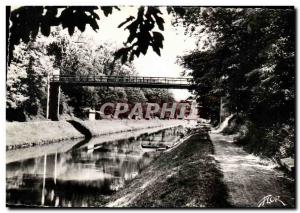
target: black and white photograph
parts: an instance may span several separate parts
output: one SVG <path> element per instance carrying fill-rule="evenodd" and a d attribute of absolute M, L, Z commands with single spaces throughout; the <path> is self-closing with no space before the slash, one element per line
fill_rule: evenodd
<path fill-rule="evenodd" d="M 43 208 L 172 209 L 296 209 L 296 42 L 297 8 L 291 5 L 269 6 L 242 6 L 237 4 L 229 6 L 215 5 L 187 5 L 131 4 L 95 5 L 47 5 L 5 5 L 6 33 L 5 66 L 5 102 L 4 141 L 5 177 L 2 181 L 5 186 L 5 205 L 7 209 Z"/>

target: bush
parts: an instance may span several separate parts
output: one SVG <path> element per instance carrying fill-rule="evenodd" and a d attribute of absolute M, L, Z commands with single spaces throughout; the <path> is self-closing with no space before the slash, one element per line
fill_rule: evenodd
<path fill-rule="evenodd" d="M 242 145 L 246 151 L 264 157 L 272 158 L 278 160 L 284 158 L 290 157 L 294 158 L 294 146 L 295 136 L 294 131 L 295 131 L 293 127 L 288 125 L 284 125 L 271 127 L 258 127 L 254 124 L 250 122 L 246 122 L 245 125 L 240 126 L 240 134 L 237 140 L 237 144 Z"/>

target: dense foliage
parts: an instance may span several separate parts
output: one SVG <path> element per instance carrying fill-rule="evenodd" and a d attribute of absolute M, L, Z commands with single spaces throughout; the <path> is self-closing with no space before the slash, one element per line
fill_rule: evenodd
<path fill-rule="evenodd" d="M 210 116 L 213 121 L 219 121 L 218 114 L 220 103 L 220 98 L 223 97 L 227 110 L 241 117 L 247 127 L 245 143 L 251 143 L 250 150 L 259 153 L 267 151 L 267 155 L 272 156 L 279 153 L 280 147 L 289 143 L 288 147 L 293 148 L 295 120 L 295 12 L 293 8 L 204 8 L 189 8 L 183 23 L 194 36 L 199 36 L 199 40 L 208 37 L 200 48 L 183 57 L 181 62 L 187 68 L 191 70 L 191 74 L 194 78 L 195 90 L 201 105 L 210 109 Z M 282 132 L 292 137 L 287 142 Z M 285 156 L 281 151 L 281 156 Z"/>

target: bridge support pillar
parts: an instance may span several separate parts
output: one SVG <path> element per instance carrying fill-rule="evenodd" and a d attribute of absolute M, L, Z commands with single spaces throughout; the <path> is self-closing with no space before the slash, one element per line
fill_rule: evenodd
<path fill-rule="evenodd" d="M 47 114 L 47 118 L 52 120 L 54 121 L 58 121 L 59 119 L 59 114 L 60 96 L 60 85 L 56 84 L 50 84 L 48 87 L 48 99 Z"/>

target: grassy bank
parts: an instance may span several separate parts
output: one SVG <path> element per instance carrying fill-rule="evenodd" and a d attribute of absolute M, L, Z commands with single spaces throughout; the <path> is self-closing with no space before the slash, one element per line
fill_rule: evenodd
<path fill-rule="evenodd" d="M 181 144 L 167 151 L 150 164 L 138 177 L 128 184 L 128 186 L 115 194 L 105 206 L 114 207 L 158 207 L 162 208 L 175 207 L 227 207 L 228 203 L 226 202 L 227 194 L 226 188 L 222 182 L 222 175 L 218 168 L 217 163 L 210 155 L 214 153 L 213 146 L 206 133 L 198 131 Z M 99 206 L 104 205 L 108 201 L 103 200 L 99 200 Z"/>
<path fill-rule="evenodd" d="M 75 138 L 83 138 L 84 134 L 80 133 L 72 124 L 66 121 L 38 121 L 34 122 L 7 122 L 6 127 L 6 146 L 7 150 L 23 148 L 39 145 L 47 144 Z M 182 125 L 186 123 L 186 121 L 178 120 L 152 120 L 148 121 L 142 120 L 106 120 L 88 121 L 76 120 L 77 123 L 81 124 L 84 128 L 88 129 L 92 136 L 97 136 L 101 135 L 117 133 L 129 131 L 133 131 L 142 129 L 158 127 L 162 127 L 162 128 L 175 126 Z"/>
<path fill-rule="evenodd" d="M 180 120 L 127 120 L 123 119 L 125 120 L 117 120 L 85 121 L 77 121 L 91 132 L 92 136 L 97 136 L 107 134 L 116 133 L 139 130 L 147 128 L 164 127 L 170 127 L 175 126 L 182 125 L 186 123 L 186 121 Z"/>
<path fill-rule="evenodd" d="M 81 133 L 76 130 L 71 124 L 66 121 L 56 121 L 58 122 L 50 121 L 38 121 L 36 122 L 11 122 L 13 123 L 7 122 L 6 125 L 6 145 L 7 149 L 12 149 L 23 148 L 32 146 L 45 144 L 62 141 L 63 140 L 84 137 Z"/>

